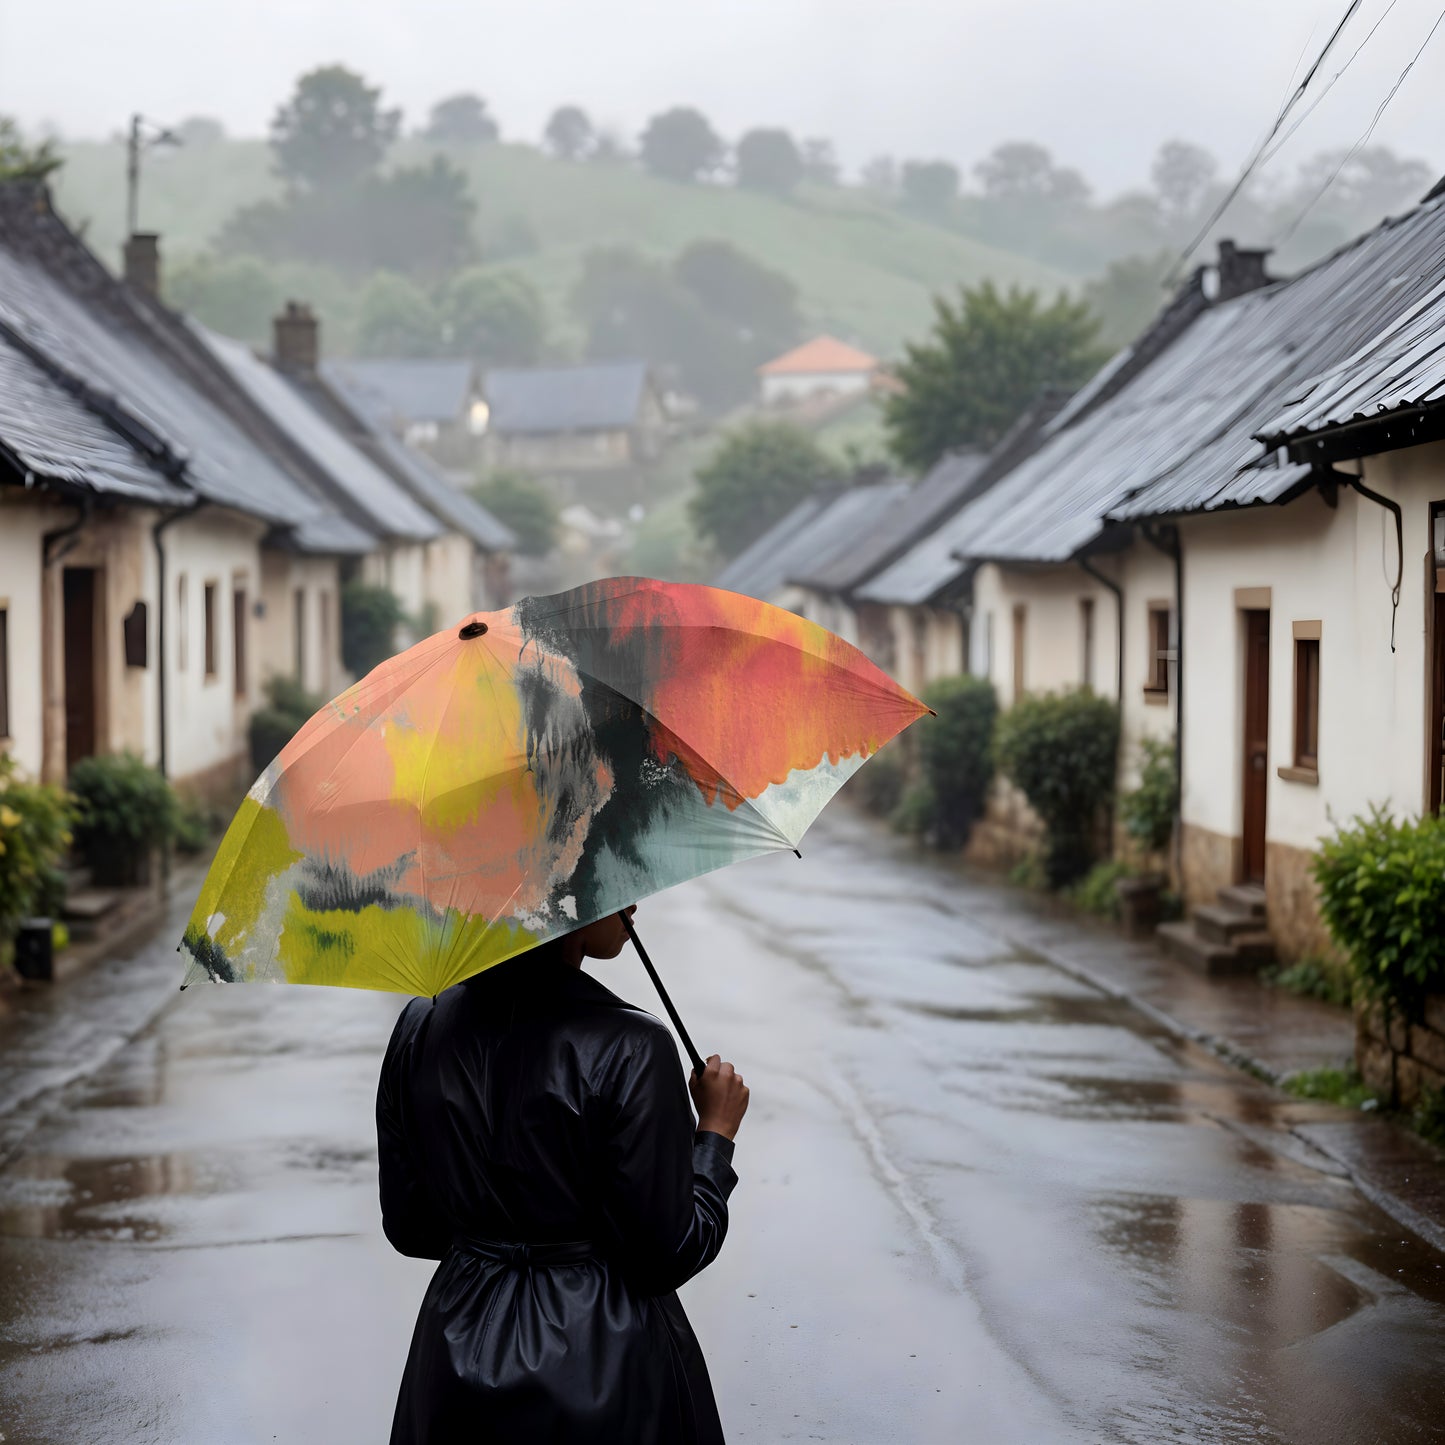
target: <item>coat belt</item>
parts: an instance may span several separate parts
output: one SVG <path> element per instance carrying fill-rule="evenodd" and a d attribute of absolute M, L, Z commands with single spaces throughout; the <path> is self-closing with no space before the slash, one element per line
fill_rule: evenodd
<path fill-rule="evenodd" d="M 589 1240 L 570 1241 L 551 1243 L 532 1243 L 501 1241 L 468 1236 L 457 1236 L 452 1243 L 453 1250 L 516 1269 L 545 1268 L 577 1264 L 596 1257 L 595 1245 Z"/>

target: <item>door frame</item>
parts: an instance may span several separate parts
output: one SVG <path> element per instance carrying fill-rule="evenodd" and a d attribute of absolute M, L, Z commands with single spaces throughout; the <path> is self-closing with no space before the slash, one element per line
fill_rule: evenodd
<path fill-rule="evenodd" d="M 1425 804 L 1427 812 L 1438 813 L 1445 809 L 1445 566 L 1441 565 L 1436 542 L 1437 529 L 1445 519 L 1445 502 L 1434 502 L 1428 509 L 1427 595 L 1425 638 L 1426 761 Z"/>
<path fill-rule="evenodd" d="M 1266 875 L 1268 806 L 1271 636 L 1271 609 L 1267 603 L 1241 608 L 1242 683 L 1240 717 L 1241 808 L 1239 862 L 1237 872 L 1239 882 L 1263 884 Z M 1256 768 L 1251 750 L 1255 706 L 1263 710 L 1260 725 L 1264 750 Z M 1255 642 L 1263 638 L 1262 661 L 1256 664 Z"/>

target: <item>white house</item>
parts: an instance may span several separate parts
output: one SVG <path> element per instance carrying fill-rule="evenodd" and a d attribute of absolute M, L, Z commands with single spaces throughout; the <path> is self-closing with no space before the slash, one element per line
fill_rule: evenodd
<path fill-rule="evenodd" d="M 790 404 L 829 394 L 843 396 L 867 392 L 877 382 L 881 367 L 880 360 L 855 347 L 825 335 L 815 338 L 762 365 L 757 371 L 760 399 L 765 406 Z"/>

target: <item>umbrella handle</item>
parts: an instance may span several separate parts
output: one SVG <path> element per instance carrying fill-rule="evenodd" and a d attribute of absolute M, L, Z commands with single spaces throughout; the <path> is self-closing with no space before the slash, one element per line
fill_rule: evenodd
<path fill-rule="evenodd" d="M 637 933 L 630 917 L 625 911 L 621 911 L 618 915 L 650 978 L 700 1080 L 707 1066 L 692 1041 Z"/>

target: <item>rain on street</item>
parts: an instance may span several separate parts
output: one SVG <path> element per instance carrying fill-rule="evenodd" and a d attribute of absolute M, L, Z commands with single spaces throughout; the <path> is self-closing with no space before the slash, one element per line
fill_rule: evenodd
<path fill-rule="evenodd" d="M 842 806 L 813 829 L 802 861 L 769 857 L 646 901 L 638 923 L 700 1045 L 737 1060 L 754 1101 L 739 1137 L 730 1237 L 717 1264 L 683 1291 L 711 1368 L 728 1438 L 741 1441 L 923 1442 L 1188 1441 L 1388 1442 L 1439 1439 L 1438 1369 L 1445 1352 L 1445 1267 L 1282 1126 L 1283 1097 L 987 931 L 988 887 L 925 861 Z M 7 1097 L 32 1099 L 4 1124 L 10 1156 L 0 1178 L 0 1428 L 7 1444 L 384 1441 L 416 1307 L 432 1266 L 393 1255 L 378 1228 L 372 1107 L 378 1062 L 399 1003 L 392 997 L 325 989 L 175 989 L 180 965 L 170 935 L 70 986 L 63 1006 L 32 1002 L 28 1053 L 7 1053 Z M 595 969 L 622 996 L 656 1007 L 639 965 L 629 956 Z"/>

